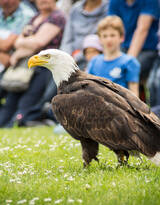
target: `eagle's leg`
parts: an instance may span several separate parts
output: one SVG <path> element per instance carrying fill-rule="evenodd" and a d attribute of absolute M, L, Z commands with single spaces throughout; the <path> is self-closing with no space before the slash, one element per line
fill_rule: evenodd
<path fill-rule="evenodd" d="M 84 161 L 83 165 L 84 163 L 84 167 L 88 166 L 89 164 L 92 160 L 93 159 L 97 161 L 98 163 L 99 161 L 97 157 L 98 151 L 99 146 L 97 142 L 96 142 L 91 139 L 86 139 L 84 138 L 79 141 L 81 141 L 82 149 L 82 156 Z"/>
<path fill-rule="evenodd" d="M 120 165 L 126 165 L 128 162 L 129 157 L 129 153 L 127 151 L 123 150 L 114 150 L 115 154 L 116 153 L 118 161 Z M 125 158 L 126 156 L 126 160 Z"/>

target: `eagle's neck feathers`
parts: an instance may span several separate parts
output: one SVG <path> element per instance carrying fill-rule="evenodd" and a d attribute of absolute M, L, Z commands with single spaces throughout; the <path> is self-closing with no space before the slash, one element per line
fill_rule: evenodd
<path fill-rule="evenodd" d="M 79 70 L 78 66 L 75 64 L 69 64 L 66 62 L 65 64 L 65 62 L 62 64 L 63 63 L 55 65 L 56 66 L 55 68 L 51 70 L 54 80 L 58 88 L 60 84 L 64 81 L 68 81 L 72 74 L 76 72 L 78 70 Z"/>

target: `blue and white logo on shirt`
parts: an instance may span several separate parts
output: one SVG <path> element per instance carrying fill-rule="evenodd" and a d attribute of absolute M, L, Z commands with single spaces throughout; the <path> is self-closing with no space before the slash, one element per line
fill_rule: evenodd
<path fill-rule="evenodd" d="M 109 73 L 110 76 L 114 78 L 120 78 L 121 76 L 121 68 L 117 67 L 116 67 L 112 69 Z"/>

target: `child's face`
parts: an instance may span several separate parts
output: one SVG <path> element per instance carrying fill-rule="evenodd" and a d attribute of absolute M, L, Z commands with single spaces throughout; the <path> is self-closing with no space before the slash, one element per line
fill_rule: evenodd
<path fill-rule="evenodd" d="M 124 41 L 124 37 L 119 35 L 121 34 L 116 30 L 114 28 L 110 27 L 111 28 L 107 28 L 106 30 L 101 31 L 100 36 L 99 35 L 100 41 L 101 43 L 104 48 L 104 50 L 107 50 L 107 52 L 112 53 L 120 49 L 120 44 Z"/>
<path fill-rule="evenodd" d="M 100 50 L 99 52 L 96 48 L 89 47 L 85 49 L 85 57 L 87 61 L 89 61 L 95 56 L 99 54 L 100 54 Z"/>

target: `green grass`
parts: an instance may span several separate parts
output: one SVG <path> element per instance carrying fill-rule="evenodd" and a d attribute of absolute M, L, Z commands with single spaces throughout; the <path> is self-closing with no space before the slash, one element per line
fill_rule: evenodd
<path fill-rule="evenodd" d="M 40 128 L 26 128 L 0 129 L 0 205 L 11 204 L 27 204 L 31 205 L 35 204 L 39 205 L 48 204 L 95 205 L 160 205 L 160 168 L 153 165 L 143 156 L 143 164 L 138 159 L 131 157 L 129 160 L 130 167 L 121 167 L 117 168 L 117 160 L 115 154 L 104 146 L 100 146 L 99 156 L 100 162 L 99 164 L 93 161 L 88 169 L 83 169 L 80 143 L 72 138 L 67 134 L 58 136 L 53 134 L 53 128 L 44 127 Z"/>

